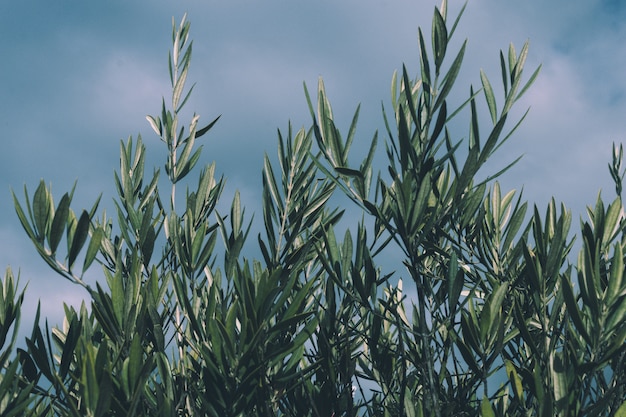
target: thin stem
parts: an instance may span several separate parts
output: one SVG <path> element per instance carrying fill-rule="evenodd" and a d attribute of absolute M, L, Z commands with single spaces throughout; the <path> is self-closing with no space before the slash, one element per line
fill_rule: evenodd
<path fill-rule="evenodd" d="M 276 250 L 276 256 L 275 263 L 278 264 L 280 257 L 280 252 L 282 248 L 283 238 L 286 232 L 288 217 L 289 207 L 291 203 L 293 189 L 294 187 L 293 182 L 296 172 L 296 159 L 295 155 L 292 155 L 290 166 L 290 170 L 288 179 L 287 192 L 285 197 L 284 212 L 283 210 Z"/>
<path fill-rule="evenodd" d="M 441 416 L 438 385 L 435 379 L 434 362 L 433 356 L 430 347 L 430 340 L 429 336 L 430 332 L 426 318 L 426 310 L 425 305 L 428 300 L 424 290 L 424 286 L 421 280 L 421 275 L 412 267 L 411 274 L 417 287 L 417 294 L 420 313 L 419 322 L 419 330 L 423 354 L 425 358 L 427 375 L 428 391 L 425 396 L 425 400 L 432 415 L 439 417 Z M 412 262 L 414 266 L 415 258 Z"/>

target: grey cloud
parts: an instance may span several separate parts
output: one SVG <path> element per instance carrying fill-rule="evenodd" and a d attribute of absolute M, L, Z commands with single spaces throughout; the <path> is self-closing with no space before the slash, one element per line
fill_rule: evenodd
<path fill-rule="evenodd" d="M 405 62 L 413 75 L 418 72 L 417 25 L 423 25 L 427 36 L 435 2 L 377 0 L 366 5 L 355 0 L 310 2 L 184 1 L 176 4 L 162 0 L 132 4 L 116 1 L 99 4 L 86 3 L 69 7 L 70 2 L 43 2 L 37 10 L 16 2 L 0 5 L 0 24 L 7 35 L 0 38 L 0 49 L 7 58 L 0 67 L 0 120 L 5 148 L 0 157 L 0 172 L 4 188 L 20 189 L 25 181 L 32 191 L 41 176 L 52 182 L 54 191 L 61 194 L 78 178 L 77 196 L 86 195 L 76 206 L 89 204 L 102 191 L 107 202 L 112 198 L 112 169 L 116 166 L 120 139 L 142 132 L 153 162 L 161 165 L 163 149 L 144 120 L 145 114 L 159 112 L 161 96 L 168 96 L 167 51 L 170 46 L 170 20 L 189 12 L 194 49 L 190 79 L 198 83 L 188 109 L 198 112 L 206 123 L 219 114 L 224 115 L 204 143 L 204 161 L 217 160 L 218 172 L 227 173 L 229 196 L 239 187 L 245 203 L 257 202 L 263 151 L 274 157 L 277 127 L 284 131 L 290 119 L 295 130 L 310 123 L 302 86 L 304 80 L 314 92 L 318 76 L 323 76 L 340 126 L 345 132 L 357 103 L 362 102 L 358 146 L 370 139 L 375 129 L 382 129 L 380 102 L 388 103 L 390 74 Z M 465 37 L 470 38 L 458 96 L 450 98 L 459 102 L 469 92 L 468 82 L 479 86 L 478 70 L 483 67 L 495 84 L 499 82 L 498 51 L 512 42 L 519 48 L 527 38 L 532 42 L 527 72 L 543 62 L 543 72 L 519 108 L 532 107 L 527 120 L 501 152 L 501 159 L 508 162 L 523 153 L 527 156 L 502 179 L 504 188 L 525 188 L 525 197 L 542 205 L 554 194 L 578 211 L 594 200 L 599 184 L 610 197 L 606 164 L 610 157 L 610 142 L 626 137 L 623 70 L 626 54 L 621 41 L 625 32 L 624 7 L 617 2 L 577 0 L 506 2 L 495 0 L 470 1 L 457 32 L 457 47 Z M 21 252 L 0 251 L 0 264 L 44 266 L 25 240 L 6 194 L 0 207 L 3 247 L 12 244 Z M 28 266 L 22 278 L 36 283 L 58 279 Z M 450 2 L 450 16 L 454 16 L 461 2 Z M 467 127 L 458 125 L 458 137 L 467 136 Z"/>

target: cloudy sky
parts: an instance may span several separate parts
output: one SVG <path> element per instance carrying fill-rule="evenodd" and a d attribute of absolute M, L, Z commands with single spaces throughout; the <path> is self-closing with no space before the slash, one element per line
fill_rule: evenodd
<path fill-rule="evenodd" d="M 113 195 L 113 171 L 119 163 L 119 140 L 142 133 L 153 163 L 162 163 L 164 149 L 145 121 L 145 115 L 158 113 L 162 95 L 169 96 L 167 54 L 170 47 L 171 19 L 189 15 L 194 48 L 190 78 L 198 84 L 187 108 L 200 114 L 206 123 L 221 113 L 222 119 L 204 142 L 204 162 L 217 161 L 219 171 L 228 178 L 228 194 L 239 188 L 244 202 L 253 206 L 258 201 L 263 152 L 275 155 L 276 128 L 309 126 L 310 121 L 301 83 L 306 82 L 312 89 L 322 75 L 340 128 L 346 130 L 357 103 L 362 105 L 356 148 L 366 146 L 376 129 L 383 130 L 380 102 L 389 103 L 390 75 L 404 63 L 417 75 L 417 27 L 422 26 L 428 34 L 435 1 L 420 0 L 212 1 L 140 1 L 76 2 L 61 0 L 44 2 L 0 2 L 0 128 L 2 144 L 0 155 L 0 266 L 20 270 L 22 283 L 29 282 L 26 302 L 33 305 L 41 298 L 43 313 L 53 320 L 62 312 L 62 301 L 76 300 L 82 292 L 49 272 L 28 240 L 13 211 L 10 188 L 20 193 L 26 184 L 32 193 L 41 178 L 51 184 L 57 199 L 78 180 L 74 209 L 86 208 L 102 192 L 104 206 L 109 206 Z M 600 187 L 606 200 L 615 197 L 607 168 L 613 142 L 626 141 L 626 7 L 618 0 L 470 0 L 456 34 L 456 46 L 465 38 L 469 39 L 465 62 L 454 97 L 460 100 L 468 93 L 470 84 L 480 85 L 479 70 L 484 69 L 495 85 L 500 81 L 498 50 L 530 41 L 527 76 L 541 63 L 544 67 L 534 86 L 518 106 L 519 112 L 531 107 L 527 120 L 497 157 L 502 166 L 523 153 L 524 157 L 501 181 L 505 189 L 524 189 L 526 198 L 544 208 L 551 195 L 572 209 L 576 224 L 586 205 L 593 203 Z M 451 15 L 458 11 L 463 2 L 450 0 Z M 458 132 L 459 139 L 468 133 L 464 126 Z"/>

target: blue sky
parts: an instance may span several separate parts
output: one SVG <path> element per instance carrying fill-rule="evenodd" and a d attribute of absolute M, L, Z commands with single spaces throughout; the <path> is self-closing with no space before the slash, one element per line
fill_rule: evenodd
<path fill-rule="evenodd" d="M 435 1 L 408 0 L 228 1 L 138 1 L 80 2 L 61 0 L 53 2 L 0 2 L 0 127 L 3 149 L 0 155 L 0 266 L 20 270 L 22 282 L 29 282 L 26 304 L 34 305 L 41 298 L 43 314 L 53 319 L 61 314 L 63 301 L 73 302 L 85 294 L 49 271 L 24 234 L 12 206 L 10 187 L 20 193 L 25 183 L 32 192 L 42 178 L 51 183 L 57 199 L 78 180 L 74 209 L 86 208 L 102 192 L 104 206 L 109 206 L 113 195 L 113 170 L 119 165 L 119 140 L 142 133 L 153 163 L 162 164 L 165 151 L 145 120 L 145 115 L 159 112 L 161 97 L 170 93 L 166 58 L 170 47 L 171 21 L 188 13 L 194 46 L 190 79 L 198 83 L 187 108 L 200 114 L 206 123 L 221 113 L 222 119 L 204 142 L 204 162 L 217 161 L 218 170 L 228 178 L 227 195 L 239 188 L 244 203 L 253 209 L 260 196 L 260 176 L 263 153 L 275 154 L 276 128 L 285 129 L 290 119 L 296 129 L 310 123 L 302 86 L 304 80 L 313 90 L 319 76 L 323 76 L 340 128 L 346 130 L 357 103 L 362 105 L 356 148 L 367 145 L 375 129 L 383 130 L 380 102 L 389 103 L 390 75 L 404 63 L 417 74 L 417 29 L 420 24 L 428 32 Z M 509 143 L 501 149 L 496 166 L 503 166 L 522 153 L 524 157 L 501 181 L 504 189 L 524 189 L 524 196 L 543 208 L 552 195 L 574 211 L 574 227 L 585 206 L 593 203 L 601 187 L 606 201 L 615 197 L 607 168 L 613 142 L 626 141 L 626 7 L 618 1 L 586 0 L 470 0 L 456 35 L 457 44 L 467 37 L 469 44 L 456 95 L 459 101 L 468 93 L 470 84 L 480 85 L 479 70 L 484 69 L 495 85 L 499 80 L 498 53 L 512 42 L 519 48 L 527 38 L 531 45 L 526 75 L 541 63 L 544 69 L 517 109 L 532 107 L 528 118 Z M 450 0 L 452 15 L 463 3 Z M 464 137 L 468 130 L 461 125 L 457 136 Z"/>

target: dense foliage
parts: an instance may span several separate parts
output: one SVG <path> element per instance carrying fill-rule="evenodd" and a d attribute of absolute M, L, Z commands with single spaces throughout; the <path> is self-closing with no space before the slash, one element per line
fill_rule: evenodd
<path fill-rule="evenodd" d="M 580 252 L 572 265 L 571 213 L 551 200 L 544 215 L 513 192 L 503 192 L 495 178 L 504 171 L 482 174 L 487 163 L 520 123 L 510 126 L 510 110 L 536 77 L 538 69 L 524 82 L 522 76 L 529 45 L 500 54 L 503 97 L 497 99 L 487 75 L 480 71 L 481 88 L 470 87 L 467 99 L 456 109 L 449 101 L 465 52 L 465 43 L 447 60 L 448 48 L 460 16 L 449 22 L 445 0 L 434 12 L 429 45 L 423 31 L 418 32 L 420 68 L 414 79 L 406 68 L 392 77 L 391 106 L 384 109 L 386 170 L 373 170 L 378 139 L 375 134 L 364 160 L 356 165 L 348 155 L 355 138 L 358 108 L 346 135 L 339 134 L 322 81 L 318 84 L 316 104 L 306 92 L 313 122 L 309 130 L 279 132 L 277 164 L 265 155 L 262 168 L 262 233 L 249 240 L 251 223 L 236 192 L 228 214 L 216 209 L 226 183 L 213 163 L 197 171 L 202 150 L 196 143 L 218 120 L 202 126 L 195 114 L 185 130 L 178 116 L 192 91 L 185 88 L 192 50 L 187 20 L 173 27 L 169 65 L 172 100 L 147 121 L 167 148 L 164 180 L 159 169 L 146 174 L 144 145 L 140 137 L 122 143 L 114 214 L 98 213 L 98 201 L 88 210 L 72 210 L 73 189 L 56 201 L 43 180 L 32 194 L 13 195 L 17 216 L 40 256 L 59 275 L 85 288 L 91 306 L 66 306 L 63 327 L 40 326 L 39 317 L 24 345 L 16 341 L 23 296 L 10 269 L 6 272 L 0 290 L 0 414 L 4 416 L 355 416 L 515 416 L 626 415 L 626 286 L 625 269 L 626 223 L 621 199 L 622 149 L 615 151 L 610 169 L 619 196 L 607 206 L 600 197 L 580 225 Z M 362 218 L 346 225 L 333 194 L 343 194 Z M 457 134 L 459 114 L 470 121 L 467 141 Z M 244 245 L 259 245 L 260 260 L 245 257 Z M 100 265 L 103 278 L 89 283 L 84 273 Z M 401 259 L 389 271 L 389 259 Z M 197 174 L 197 183 L 188 182 L 191 173 Z"/>

